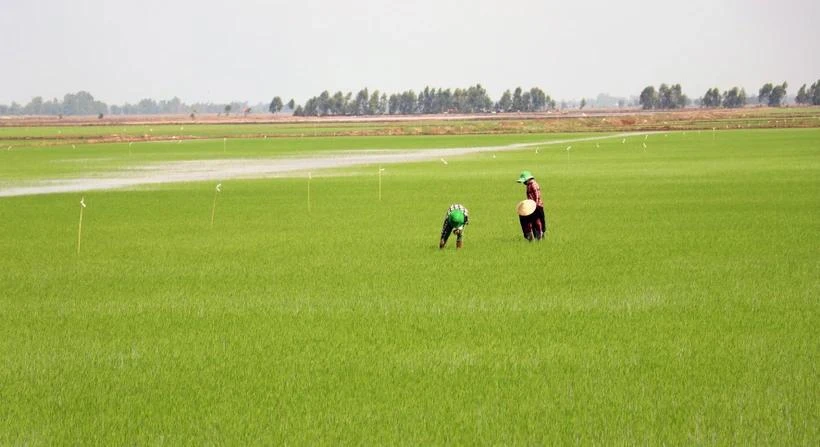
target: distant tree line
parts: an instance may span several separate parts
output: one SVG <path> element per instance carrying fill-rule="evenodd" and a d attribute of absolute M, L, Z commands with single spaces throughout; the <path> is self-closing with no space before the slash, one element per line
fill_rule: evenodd
<path fill-rule="evenodd" d="M 764 84 L 759 91 L 758 102 L 762 104 L 766 104 L 771 107 L 779 107 L 783 99 L 786 95 L 787 84 L 785 81 L 780 85 L 774 85 L 771 83 Z"/>
<path fill-rule="evenodd" d="M 717 88 L 708 89 L 699 102 L 702 107 L 719 107 L 730 108 L 743 107 L 747 102 L 747 98 L 745 90 L 734 86 L 731 90 L 725 91 L 721 94 Z M 788 86 L 787 82 L 783 82 L 782 84 L 776 85 L 769 83 L 764 84 L 759 90 L 757 99 L 759 104 L 764 104 L 771 107 L 780 107 L 786 95 Z M 807 89 L 805 83 L 800 89 L 795 99 L 796 104 L 820 105 L 820 80 L 813 84 Z"/>
<path fill-rule="evenodd" d="M 816 105 L 820 105 L 820 79 L 814 83 L 807 89 L 805 83 L 801 86 L 795 98 L 795 102 L 799 104 Z"/>
<path fill-rule="evenodd" d="M 169 100 L 164 100 L 156 101 L 149 98 L 143 99 L 135 104 L 126 103 L 120 106 L 116 105 L 109 106 L 111 115 L 139 115 L 162 114 L 190 114 L 205 113 L 228 114 L 232 111 L 239 113 L 245 112 L 248 108 L 247 102 L 215 103 L 203 103 L 199 102 L 188 105 L 182 102 L 177 96 Z"/>
<path fill-rule="evenodd" d="M 388 95 L 378 90 L 370 92 L 366 87 L 359 91 L 354 97 L 351 92 L 345 93 L 338 91 L 331 95 L 327 90 L 307 100 L 304 106 L 300 105 L 292 107 L 296 116 L 353 116 L 406 114 L 483 113 L 494 111 L 512 112 L 523 111 L 541 111 L 555 108 L 555 102 L 538 87 L 534 87 L 525 92 L 519 87 L 512 93 L 507 89 L 498 102 L 493 102 L 485 90 L 479 83 L 466 89 L 458 88 L 454 90 L 448 89 L 426 87 L 417 94 L 413 89 Z M 277 97 L 271 102 L 271 112 L 275 108 Z"/>
<path fill-rule="evenodd" d="M 44 101 L 42 97 L 35 97 L 27 104 L 24 107 L 14 102 L 9 106 L 0 104 L 0 115 L 95 115 L 108 113 L 108 107 L 105 103 L 95 100 L 91 94 L 85 91 L 81 91 L 74 94 L 66 94 L 61 102 L 56 98 L 49 101 Z"/>
<path fill-rule="evenodd" d="M 663 82 L 656 91 L 654 86 L 648 86 L 644 88 L 639 97 L 639 102 L 643 109 L 674 109 L 684 107 L 690 102 L 686 95 L 682 93 L 682 89 L 680 84 L 676 84 L 669 86 Z"/>
<path fill-rule="evenodd" d="M 735 87 L 722 93 L 715 87 L 708 90 L 700 100 L 700 105 L 703 107 L 716 108 L 720 107 L 729 108 L 738 108 L 746 105 L 747 99 L 745 89 L 741 88 Z"/>
<path fill-rule="evenodd" d="M 269 111 L 274 114 L 286 109 L 298 116 L 360 116 L 371 115 L 420 114 L 508 112 L 534 112 L 556 109 L 556 102 L 540 88 L 505 90 L 498 101 L 493 102 L 481 84 L 465 88 L 447 89 L 426 87 L 417 93 L 413 90 L 390 94 L 364 88 L 355 95 L 338 91 L 332 95 L 327 91 L 308 99 L 304 105 L 297 105 L 292 98 L 285 104 L 278 95 L 269 103 L 251 106 L 246 102 L 185 104 L 177 97 L 167 100 L 142 99 L 137 104 L 110 105 L 97 100 L 87 91 L 66 94 L 62 99 L 45 100 L 38 96 L 24 106 L 14 102 L 9 105 L 0 104 L 0 115 L 96 115 L 100 118 L 106 115 L 190 114 L 192 118 L 198 113 L 234 114 Z M 691 103 L 679 84 L 661 84 L 656 91 L 654 86 L 645 87 L 638 98 L 630 100 L 630 107 L 635 100 L 645 109 L 672 109 L 683 108 Z M 708 89 L 695 103 L 703 107 L 717 107 L 734 108 L 746 106 L 748 99 L 744 88 L 734 87 L 721 93 L 717 88 Z M 785 81 L 781 85 L 763 84 L 758 93 L 758 103 L 774 107 L 780 106 L 786 95 L 788 85 Z M 803 83 L 794 99 L 797 104 L 820 105 L 820 80 L 808 86 Z M 595 102 L 599 105 L 625 107 L 626 99 L 600 94 Z M 580 103 L 561 101 L 561 109 L 576 106 Z M 582 97 L 579 108 L 583 109 L 589 103 Z"/>
<path fill-rule="evenodd" d="M 0 104 L 0 115 L 54 115 L 58 116 L 85 115 L 95 115 L 101 117 L 108 114 L 117 115 L 177 114 L 216 113 L 220 114 L 233 110 L 237 112 L 249 111 L 248 103 L 244 102 L 233 102 L 229 104 L 197 103 L 189 105 L 184 103 L 177 97 L 167 100 L 156 101 L 152 99 L 144 99 L 135 104 L 113 105 L 109 106 L 105 103 L 94 99 L 92 95 L 84 90 L 79 92 L 66 94 L 62 100 L 55 98 L 49 101 L 44 101 L 42 97 L 35 97 L 27 104 L 22 106 L 14 101 L 9 105 Z"/>

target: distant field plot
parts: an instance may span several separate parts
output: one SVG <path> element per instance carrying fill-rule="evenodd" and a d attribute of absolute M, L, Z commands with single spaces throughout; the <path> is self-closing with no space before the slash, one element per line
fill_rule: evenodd
<path fill-rule="evenodd" d="M 817 445 L 820 440 L 820 312 L 820 129 L 732 130 L 657 133 L 568 143 L 387 166 L 363 165 L 292 178 L 225 180 L 219 193 L 215 182 L 175 183 L 140 189 L 0 198 L 0 444 L 425 444 L 664 444 Z M 0 151 L 0 187 L 118 169 L 136 162 L 273 157 L 355 150 L 469 147 L 546 141 L 567 135 L 269 138 L 151 143 L 129 143 L 42 147 Z M 515 180 L 522 169 L 531 170 L 542 186 L 550 228 L 546 241 L 528 244 L 521 236 L 514 208 L 525 192 Z M 463 249 L 437 247 L 444 210 L 457 201 L 471 211 Z M 78 231 L 81 197 L 84 201 L 82 232 Z"/>
<path fill-rule="evenodd" d="M 241 139 L 224 138 L 201 140 L 173 140 L 86 144 L 77 143 L 43 146 L 13 146 L 5 151 L 0 151 L 0 187 L 24 180 L 31 181 L 99 175 L 117 171 L 127 171 L 145 164 L 189 160 L 214 160 L 276 158 L 347 153 L 354 151 L 397 151 L 498 146 L 517 144 L 530 144 L 568 139 L 599 138 L 608 134 L 554 134 L 509 135 L 407 136 L 383 137 L 351 137 L 265 138 Z"/>
<path fill-rule="evenodd" d="M 100 120 L 90 117 L 67 117 L 65 121 L 52 117 L 29 117 L 0 119 L 0 149 L 14 143 L 18 148 L 83 143 L 156 141 L 161 140 L 276 138 L 295 138 L 357 136 L 483 135 L 501 134 L 514 135 L 556 133 L 652 131 L 730 129 L 811 128 L 820 126 L 820 107 L 773 108 L 761 107 L 737 109 L 690 109 L 664 112 L 637 110 L 550 111 L 545 113 L 507 113 L 476 115 L 430 115 L 418 116 L 386 115 L 363 117 L 350 116 L 300 117 L 265 115 L 222 117 L 208 116 L 193 120 L 184 115 L 158 116 L 113 116 Z"/>

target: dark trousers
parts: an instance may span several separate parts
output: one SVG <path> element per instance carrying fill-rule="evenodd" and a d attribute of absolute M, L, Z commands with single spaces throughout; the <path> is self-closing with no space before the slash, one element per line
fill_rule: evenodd
<path fill-rule="evenodd" d="M 524 237 L 531 241 L 533 237 L 537 239 L 542 239 L 547 234 L 547 223 L 543 207 L 536 207 L 535 211 L 528 216 L 519 216 L 519 220 Z"/>
<path fill-rule="evenodd" d="M 443 224 L 441 234 L 441 239 L 446 243 L 454 229 L 455 228 L 451 226 L 448 218 L 445 218 Z M 457 234 L 457 242 L 462 241 L 463 236 L 463 232 Z"/>

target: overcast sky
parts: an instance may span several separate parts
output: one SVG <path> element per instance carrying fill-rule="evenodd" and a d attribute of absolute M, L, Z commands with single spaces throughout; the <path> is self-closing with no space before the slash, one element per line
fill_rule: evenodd
<path fill-rule="evenodd" d="M 169 99 L 176 95 L 185 102 L 269 101 L 276 95 L 301 103 L 324 90 L 355 93 L 363 87 L 392 93 L 425 87 L 457 88 L 481 83 L 495 101 L 506 88 L 538 86 L 555 99 L 578 99 L 604 92 L 616 96 L 637 95 L 644 86 L 679 82 L 690 97 L 701 97 L 707 88 L 745 87 L 752 97 L 763 83 L 789 81 L 789 93 L 820 78 L 820 1 L 816 0 L 617 0 L 562 1 L 544 0 L 337 0 L 0 0 L 0 103 L 27 103 L 35 96 L 61 99 L 65 93 L 85 90 L 108 104 L 137 103 L 141 98 Z"/>

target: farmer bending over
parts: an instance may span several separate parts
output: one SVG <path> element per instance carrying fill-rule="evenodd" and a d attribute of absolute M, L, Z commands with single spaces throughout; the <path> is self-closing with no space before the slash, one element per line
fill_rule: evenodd
<path fill-rule="evenodd" d="M 540 240 L 546 235 L 547 229 L 547 224 L 544 209 L 544 204 L 541 195 L 541 189 L 530 171 L 522 171 L 517 182 L 524 184 L 526 188 L 526 193 L 527 199 L 534 201 L 536 206 L 531 215 L 526 218 L 521 218 L 521 227 L 525 238 L 531 241 L 534 239 Z"/>
<path fill-rule="evenodd" d="M 463 247 L 462 237 L 463 239 L 464 226 L 468 224 L 468 211 L 462 204 L 454 204 L 449 207 L 445 216 L 442 228 L 439 248 L 442 249 L 446 245 L 451 233 L 455 233 L 457 237 L 456 245 L 457 249 Z"/>

